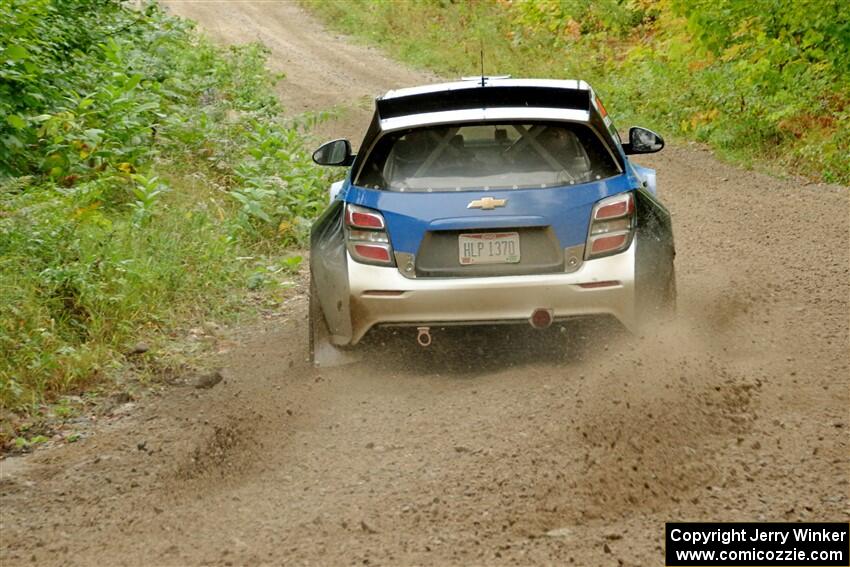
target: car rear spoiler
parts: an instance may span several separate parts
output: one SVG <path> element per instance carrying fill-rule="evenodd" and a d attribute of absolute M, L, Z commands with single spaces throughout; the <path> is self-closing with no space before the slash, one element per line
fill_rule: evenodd
<path fill-rule="evenodd" d="M 542 85 L 502 85 L 472 86 L 452 84 L 450 88 L 376 98 L 375 111 L 352 167 L 352 178 L 356 178 L 368 152 L 382 133 L 381 120 L 395 117 L 445 111 L 484 108 L 547 108 L 579 110 L 589 112 L 589 124 L 597 133 L 621 168 L 625 168 L 625 159 L 606 118 L 593 103 L 594 91 L 581 81 L 575 81 L 576 88 Z"/>
<path fill-rule="evenodd" d="M 572 109 L 587 111 L 591 110 L 591 92 L 586 89 L 573 89 L 531 86 L 481 86 L 468 88 L 436 91 L 389 98 L 378 98 L 376 102 L 378 115 L 381 120 L 393 117 L 432 112 L 484 108 L 507 107 L 526 107 Z"/>

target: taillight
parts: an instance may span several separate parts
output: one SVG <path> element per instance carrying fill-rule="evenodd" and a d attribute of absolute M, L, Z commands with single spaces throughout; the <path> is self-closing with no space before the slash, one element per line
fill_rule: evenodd
<path fill-rule="evenodd" d="M 634 228 L 634 193 L 628 192 L 601 200 L 595 204 L 591 217 L 588 244 L 586 248 L 586 259 L 595 258 L 614 254 L 627 249 L 631 242 Z"/>
<path fill-rule="evenodd" d="M 593 220 L 604 220 L 622 217 L 633 212 L 633 200 L 630 192 L 623 196 L 617 196 L 612 202 L 608 203 L 602 201 L 594 208 Z"/>
<path fill-rule="evenodd" d="M 391 266 L 395 264 L 384 219 L 380 212 L 356 205 L 346 204 L 345 215 L 346 238 L 348 250 L 353 259 L 362 263 Z"/>
<path fill-rule="evenodd" d="M 353 228 L 370 229 L 383 230 L 385 226 L 383 217 L 379 212 L 359 206 L 348 204 L 346 207 L 346 225 Z"/>

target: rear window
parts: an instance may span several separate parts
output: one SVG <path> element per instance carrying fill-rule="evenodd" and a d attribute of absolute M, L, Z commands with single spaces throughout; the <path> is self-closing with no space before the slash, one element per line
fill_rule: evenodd
<path fill-rule="evenodd" d="M 355 181 L 357 185 L 370 188 L 414 192 L 541 188 L 570 185 L 603 179 L 617 174 L 619 170 L 612 157 L 595 134 L 586 125 L 567 123 L 481 123 L 475 124 L 428 127 L 390 133 L 381 138 L 365 161 Z"/>

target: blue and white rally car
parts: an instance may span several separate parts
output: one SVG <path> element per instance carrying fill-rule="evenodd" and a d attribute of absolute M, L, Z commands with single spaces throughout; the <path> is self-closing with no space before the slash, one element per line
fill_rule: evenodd
<path fill-rule="evenodd" d="M 628 155 L 657 152 L 665 146 L 661 137 L 645 128 L 631 128 L 627 144 L 622 141 L 593 89 L 583 81 L 490 78 L 394 90 L 377 99 L 374 117 L 355 156 L 347 139 L 324 143 L 312 156 L 317 164 L 350 167 L 346 179 L 331 188 L 331 204 L 313 226 L 311 241 L 310 337 L 313 360 L 319 363 L 339 347 L 356 345 L 373 326 L 410 326 L 422 346 L 430 345 L 432 326 L 527 323 L 536 328 L 546 328 L 556 321 L 577 317 L 613 316 L 631 331 L 652 315 L 670 311 L 675 305 L 674 247 L 670 214 L 655 196 L 655 171 L 629 162 Z"/>

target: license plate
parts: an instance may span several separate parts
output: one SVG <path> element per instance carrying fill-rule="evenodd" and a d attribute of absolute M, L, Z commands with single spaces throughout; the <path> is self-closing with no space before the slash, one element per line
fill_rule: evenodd
<path fill-rule="evenodd" d="M 458 239 L 459 251 L 459 261 L 461 265 L 516 263 L 520 263 L 520 249 L 519 234 L 514 232 L 506 233 L 471 233 L 459 235 Z"/>

